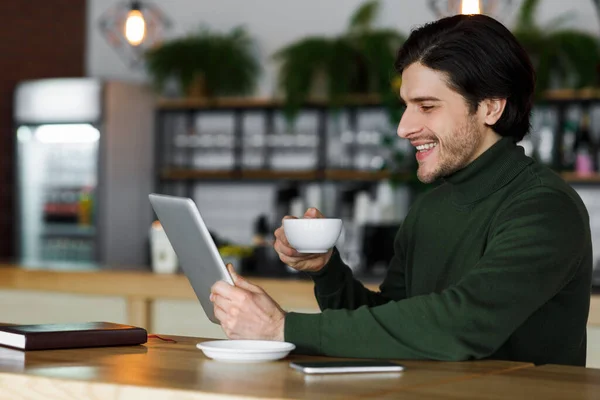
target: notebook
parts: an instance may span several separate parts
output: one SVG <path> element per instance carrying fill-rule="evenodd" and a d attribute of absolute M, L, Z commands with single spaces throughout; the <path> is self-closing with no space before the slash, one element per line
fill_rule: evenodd
<path fill-rule="evenodd" d="M 25 350 L 41 350 L 109 346 L 138 345 L 147 342 L 147 331 L 143 328 L 107 322 L 88 322 L 84 323 L 56 324 L 14 325 L 0 326 L 0 345 Z"/>

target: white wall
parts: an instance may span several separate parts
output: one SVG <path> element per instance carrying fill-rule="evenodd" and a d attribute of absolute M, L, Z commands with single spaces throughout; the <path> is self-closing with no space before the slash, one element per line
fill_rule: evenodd
<path fill-rule="evenodd" d="M 245 25 L 249 31 L 257 40 L 265 69 L 257 91 L 257 95 L 268 96 L 274 94 L 276 86 L 276 67 L 270 57 L 279 48 L 306 35 L 334 35 L 343 31 L 351 14 L 363 2 L 358 0 L 196 0 L 152 0 L 170 17 L 174 24 L 169 36 L 178 36 L 194 30 L 203 22 L 212 28 L 224 31 L 241 24 Z M 122 0 L 88 0 L 88 25 L 86 69 L 88 76 L 136 81 L 142 81 L 146 78 L 143 70 L 129 68 L 106 42 L 98 30 L 98 22 L 101 16 L 106 10 Z M 434 19 L 426 0 L 382 0 L 381 26 L 394 27 L 406 33 L 413 27 Z M 591 0 L 541 0 L 539 14 L 540 22 L 546 22 L 557 16 L 575 12 L 576 16 L 568 25 L 596 33 L 600 31 L 599 25 Z M 511 27 L 512 21 L 511 12 L 504 21 Z M 515 9 L 523 0 L 515 0 Z"/>

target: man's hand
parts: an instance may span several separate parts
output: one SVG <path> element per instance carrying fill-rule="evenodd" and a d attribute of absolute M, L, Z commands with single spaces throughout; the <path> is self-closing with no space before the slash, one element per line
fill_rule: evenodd
<path fill-rule="evenodd" d="M 248 282 L 236 273 L 231 264 L 227 264 L 228 268 L 236 286 L 231 285 L 223 281 L 216 282 L 211 289 L 210 299 L 214 305 L 214 312 L 228 338 L 233 339 L 246 339 L 284 341 L 284 329 L 285 313 L 277 303 L 259 287 Z"/>
<path fill-rule="evenodd" d="M 324 254 L 305 254 L 297 252 L 289 243 L 286 237 L 282 224 L 274 233 L 276 239 L 274 245 L 274 249 L 278 254 L 281 261 L 285 264 L 299 271 L 314 272 L 321 270 L 329 261 L 332 255 L 333 249 Z M 310 208 L 305 213 L 304 218 L 325 218 L 316 208 Z M 287 216 L 283 219 L 293 219 L 293 216 Z"/>

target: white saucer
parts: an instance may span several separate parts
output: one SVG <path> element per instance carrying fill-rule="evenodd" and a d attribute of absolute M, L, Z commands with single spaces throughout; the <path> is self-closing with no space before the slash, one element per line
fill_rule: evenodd
<path fill-rule="evenodd" d="M 295 345 L 291 343 L 285 342 L 254 340 L 219 340 L 198 343 L 196 346 L 203 351 L 206 356 L 215 360 L 230 362 L 258 362 L 271 361 L 281 359 L 287 356 L 289 352 L 295 349 Z"/>

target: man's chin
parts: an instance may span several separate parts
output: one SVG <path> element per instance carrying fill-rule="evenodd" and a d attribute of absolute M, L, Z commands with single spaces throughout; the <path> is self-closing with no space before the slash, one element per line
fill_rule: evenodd
<path fill-rule="evenodd" d="M 435 182 L 439 177 L 437 173 L 433 172 L 425 171 L 421 171 L 420 168 L 417 172 L 417 177 L 419 181 L 425 184 L 429 184 Z"/>

